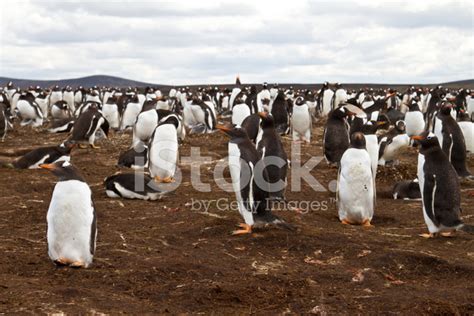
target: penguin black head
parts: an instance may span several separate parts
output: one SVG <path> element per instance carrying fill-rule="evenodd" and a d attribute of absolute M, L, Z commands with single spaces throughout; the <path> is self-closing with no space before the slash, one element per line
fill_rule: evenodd
<path fill-rule="evenodd" d="M 432 133 L 428 131 L 426 131 L 421 134 L 416 136 L 411 136 L 411 139 L 415 140 L 421 145 L 420 152 L 420 153 L 424 154 L 429 151 L 437 149 L 441 150 L 438 138 Z"/>
<path fill-rule="evenodd" d="M 38 166 L 43 169 L 50 170 L 54 175 L 58 177 L 60 181 L 74 180 L 78 180 L 84 182 L 85 182 L 85 180 L 80 173 L 77 168 L 76 168 L 71 164 L 67 161 L 58 161 L 58 162 L 50 164 L 42 164 Z"/>
<path fill-rule="evenodd" d="M 216 125 L 216 129 L 217 129 L 225 133 L 230 136 L 232 142 L 240 139 L 248 139 L 248 136 L 245 130 L 239 126 Z"/>
<path fill-rule="evenodd" d="M 406 127 L 406 125 L 404 121 L 402 120 L 400 120 L 395 123 L 395 128 L 398 132 L 402 134 L 405 133 Z"/>
<path fill-rule="evenodd" d="M 343 106 L 340 107 L 335 109 L 329 114 L 332 117 L 341 119 L 349 115 L 354 115 L 356 114 L 350 111 L 350 110 Z"/>
<path fill-rule="evenodd" d="M 170 115 L 164 118 L 160 121 L 159 126 L 166 124 L 170 124 L 174 125 L 176 129 L 179 127 L 179 122 L 178 118 L 174 115 Z"/>
<path fill-rule="evenodd" d="M 419 111 L 419 104 L 418 106 L 419 97 L 416 97 L 412 99 L 408 107 L 409 107 L 409 111 Z"/>
<path fill-rule="evenodd" d="M 366 142 L 364 134 L 363 134 L 360 132 L 356 132 L 351 135 L 350 144 L 351 144 L 351 148 L 361 149 L 365 149 L 366 147 Z"/>
<path fill-rule="evenodd" d="M 258 114 L 261 119 L 261 125 L 262 129 L 269 128 L 274 128 L 274 120 L 272 115 L 267 112 L 259 112 Z"/>
<path fill-rule="evenodd" d="M 451 111 L 453 107 L 453 104 L 451 102 L 443 101 L 440 106 L 440 113 L 444 115 L 450 115 Z"/>
<path fill-rule="evenodd" d="M 367 123 L 363 125 L 361 130 L 364 135 L 371 135 L 376 133 L 379 127 L 386 124 L 384 123 L 386 122 L 369 121 Z"/>
<path fill-rule="evenodd" d="M 73 148 L 76 147 L 77 143 L 73 140 L 66 140 L 58 146 L 60 149 L 62 151 L 66 153 L 70 153 Z"/>
<path fill-rule="evenodd" d="M 299 106 L 305 104 L 305 100 L 303 96 L 299 96 L 295 101 L 295 104 Z"/>

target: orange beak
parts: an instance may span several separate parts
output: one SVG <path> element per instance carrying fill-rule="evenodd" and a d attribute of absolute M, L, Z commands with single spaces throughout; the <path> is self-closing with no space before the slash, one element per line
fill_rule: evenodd
<path fill-rule="evenodd" d="M 268 115 L 268 113 L 266 112 L 258 112 L 259 117 L 264 118 L 266 118 Z"/>
<path fill-rule="evenodd" d="M 227 126 L 223 125 L 216 125 L 215 128 L 221 130 L 219 131 L 227 132 L 231 130 L 231 128 Z"/>
<path fill-rule="evenodd" d="M 43 169 L 52 170 L 56 169 L 56 168 L 55 164 L 40 164 L 39 167 Z"/>
<path fill-rule="evenodd" d="M 418 135 L 411 136 L 411 139 L 418 140 L 422 140 L 425 138 L 423 136 L 419 135 Z"/>

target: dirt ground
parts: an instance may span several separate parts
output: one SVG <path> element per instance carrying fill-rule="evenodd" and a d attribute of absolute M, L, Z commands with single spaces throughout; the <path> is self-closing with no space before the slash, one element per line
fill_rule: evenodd
<path fill-rule="evenodd" d="M 229 234 L 241 220 L 237 211 L 222 211 L 212 204 L 208 213 L 193 209 L 192 201 L 224 198 L 234 202 L 235 196 L 218 188 L 213 179 L 213 165 L 227 154 L 227 138 L 219 133 L 189 136 L 180 148 L 180 156 L 189 156 L 191 145 L 200 147 L 202 155 L 210 156 L 215 161 L 201 169 L 203 183 L 211 183 L 212 193 L 198 192 L 190 184 L 190 166 L 182 165 L 183 183 L 176 191 L 158 202 L 110 199 L 105 194 L 102 182 L 105 177 L 119 171 L 116 165 L 119 152 L 128 149 L 132 135 L 112 133 L 108 140 L 99 141 L 100 149 L 78 149 L 73 152 L 72 162 L 80 168 L 92 189 L 98 217 L 98 241 L 93 267 L 80 270 L 55 267 L 47 256 L 46 215 L 56 177 L 43 170 L 26 170 L 0 169 L 0 313 L 63 313 L 72 314 L 119 313 L 272 314 L 277 313 L 352 314 L 356 313 L 383 314 L 397 313 L 406 314 L 474 314 L 474 236 L 460 232 L 453 238 L 422 239 L 417 235 L 426 231 L 420 201 L 391 200 L 390 190 L 395 181 L 414 178 L 416 173 L 416 150 L 411 150 L 404 156 L 398 169 L 380 168 L 377 177 L 377 204 L 372 228 L 353 227 L 340 224 L 334 202 L 335 194 L 330 191 L 316 192 L 304 183 L 301 192 L 286 192 L 290 201 L 308 200 L 320 202 L 320 209 L 303 214 L 287 211 L 275 212 L 298 228 L 296 232 L 276 229 L 255 232 L 251 235 L 236 237 Z M 16 128 L 0 146 L 1 160 L 8 160 L 10 151 L 58 143 L 66 137 L 28 128 Z M 463 183 L 462 188 L 463 219 L 474 225 L 474 185 Z M 302 163 L 310 156 L 321 156 L 322 125 L 316 124 L 311 145 L 302 147 Z M 328 167 L 323 160 L 311 172 L 326 189 L 338 170 Z M 470 169 L 474 172 L 474 157 L 469 160 Z"/>

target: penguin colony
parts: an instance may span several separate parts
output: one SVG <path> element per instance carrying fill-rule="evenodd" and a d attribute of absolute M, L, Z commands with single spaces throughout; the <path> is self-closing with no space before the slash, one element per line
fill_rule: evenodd
<path fill-rule="evenodd" d="M 247 234 L 261 226 L 274 226 L 293 231 L 297 228 L 273 214 L 270 201 L 286 201 L 287 177 L 291 163 L 283 146 L 282 137 L 305 146 L 312 146 L 311 128 L 315 122 L 324 122 L 324 135 L 322 141 L 323 154 L 328 165 L 337 168 L 337 213 L 342 224 L 370 226 L 376 211 L 376 177 L 379 166 L 396 168 L 403 153 L 410 145 L 419 148 L 417 178 L 394 183 L 393 199 L 422 199 L 422 214 L 429 231 L 422 237 L 446 236 L 460 230 L 472 233 L 474 228 L 461 221 L 460 180 L 472 181 L 473 177 L 466 165 L 466 158 L 474 151 L 474 91 L 463 89 L 456 91 L 439 86 L 429 90 L 412 87 L 401 93 L 392 89 L 384 90 L 362 89 L 358 91 L 344 89 L 344 85 L 325 83 L 318 91 L 287 89 L 265 83 L 260 88 L 243 86 L 238 77 L 234 89 L 206 88 L 172 88 L 166 96 L 154 88 L 136 89 L 65 87 L 19 89 L 10 83 L 0 91 L 0 137 L 3 142 L 17 119 L 21 127 L 47 128 L 50 133 L 65 133 L 64 142 L 55 146 L 36 148 L 8 165 L 14 169 L 47 169 L 60 180 L 55 185 L 47 214 L 48 255 L 55 264 L 86 268 L 92 264 L 97 234 L 96 214 L 91 191 L 85 179 L 70 160 L 71 151 L 89 146 L 97 150 L 96 140 L 108 137 L 110 128 L 116 132 L 129 132 L 133 135 L 131 147 L 120 155 L 117 166 L 138 170 L 134 172 L 113 174 L 104 180 L 105 194 L 111 198 L 158 200 L 168 193 L 166 184 L 173 183 L 179 158 L 179 148 L 187 133 L 202 134 L 220 131 L 228 137 L 228 159 L 234 194 L 243 221 L 233 235 Z"/>

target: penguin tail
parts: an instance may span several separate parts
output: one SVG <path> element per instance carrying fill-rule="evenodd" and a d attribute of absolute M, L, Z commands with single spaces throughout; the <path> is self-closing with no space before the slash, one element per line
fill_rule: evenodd
<path fill-rule="evenodd" d="M 459 229 L 460 230 L 470 234 L 474 234 L 474 225 L 463 224 Z"/>
<path fill-rule="evenodd" d="M 290 231 L 295 231 L 297 230 L 295 226 L 288 223 L 278 217 L 275 217 L 271 223 L 272 224 L 279 228 L 284 229 Z"/>

